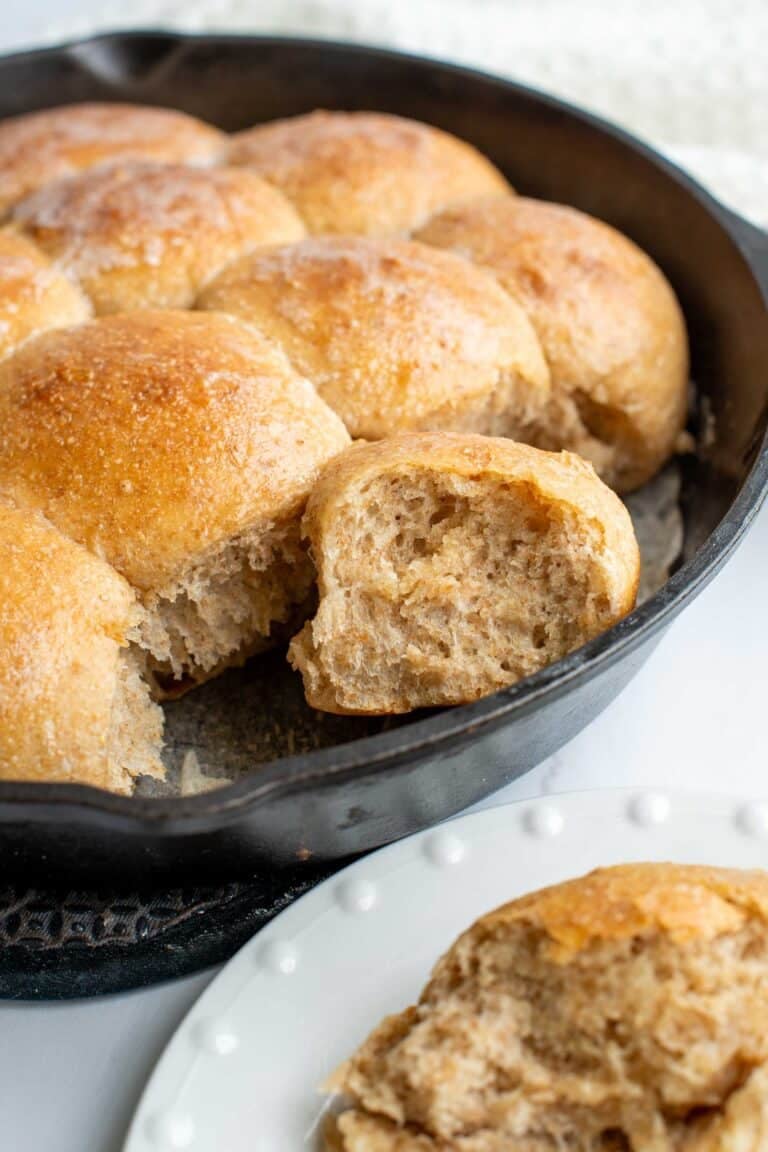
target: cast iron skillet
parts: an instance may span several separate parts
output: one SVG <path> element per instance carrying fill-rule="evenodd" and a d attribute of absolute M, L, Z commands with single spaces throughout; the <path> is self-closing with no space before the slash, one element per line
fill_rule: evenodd
<path fill-rule="evenodd" d="M 251 707 L 246 694 L 254 676 L 270 682 L 268 711 L 293 717 L 307 752 L 272 759 L 225 789 L 183 800 L 115 797 L 84 786 L 0 783 L 0 865 L 5 875 L 85 873 L 91 878 L 167 881 L 242 874 L 262 862 L 330 861 L 369 849 L 447 817 L 530 769 L 584 727 L 618 694 L 645 661 L 674 617 L 695 597 L 731 554 L 754 517 L 768 484 L 768 236 L 728 212 L 681 172 L 632 138 L 560 102 L 504 80 L 426 59 L 335 43 L 218 36 L 195 37 L 142 33 L 111 35 L 0 60 L 0 116 L 83 99 L 124 100 L 175 106 L 230 129 L 319 107 L 387 110 L 435 123 L 474 143 L 499 164 L 519 191 L 572 204 L 612 223 L 650 252 L 669 276 L 681 299 L 689 326 L 699 407 L 693 430 L 708 429 L 698 461 L 690 463 L 684 479 L 685 561 L 659 593 L 611 631 L 526 682 L 466 707 L 420 717 L 388 731 L 350 720 L 325 724 L 304 713 L 259 671 L 219 682 L 233 709 Z"/>

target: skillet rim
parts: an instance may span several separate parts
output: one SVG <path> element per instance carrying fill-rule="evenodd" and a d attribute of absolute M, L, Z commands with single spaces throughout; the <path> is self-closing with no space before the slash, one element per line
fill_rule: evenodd
<path fill-rule="evenodd" d="M 0 826 L 7 817 L 99 824 L 116 831 L 182 836 L 226 826 L 269 799 L 301 791 L 307 784 L 340 783 L 353 776 L 358 781 L 417 759 L 420 752 L 448 752 L 472 739 L 478 731 L 493 731 L 509 719 L 531 714 L 543 700 L 557 699 L 577 683 L 602 673 L 661 631 L 715 576 L 740 544 L 768 494 L 768 428 L 734 501 L 696 554 L 679 568 L 657 593 L 618 624 L 569 655 L 523 681 L 473 703 L 446 710 L 391 731 L 255 766 L 254 773 L 216 790 L 194 796 L 158 798 L 117 795 L 86 784 L 0 781 Z M 426 55 L 325 38 L 216 33 L 187 33 L 151 28 L 110 31 L 0 56 L 0 70 L 8 61 L 40 61 L 50 57 L 73 56 L 101 42 L 165 40 L 173 52 L 198 44 L 306 48 L 429 65 L 445 74 L 484 80 L 570 118 L 606 136 L 648 161 L 699 203 L 739 251 L 759 293 L 768 306 L 768 236 L 722 204 L 677 165 L 638 138 L 598 116 L 540 90 L 488 72 Z"/>

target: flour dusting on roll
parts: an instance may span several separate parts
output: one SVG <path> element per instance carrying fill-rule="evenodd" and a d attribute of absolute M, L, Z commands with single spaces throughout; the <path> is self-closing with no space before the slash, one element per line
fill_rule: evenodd
<path fill-rule="evenodd" d="M 405 118 L 376 112 L 319 112 L 261 124 L 234 135 L 228 155 L 230 164 L 248 165 L 280 189 L 294 202 L 311 233 L 387 235 L 407 232 L 421 225 L 434 213 L 449 205 L 511 191 L 505 179 L 489 160 L 469 144 L 433 126 Z"/>
<path fill-rule="evenodd" d="M 12 219 L 88 294 L 98 315 L 147 308 L 189 308 L 204 285 L 228 263 L 262 245 L 289 243 L 303 237 L 305 230 L 295 210 L 282 194 L 250 171 L 242 169 L 214 169 L 170 164 L 120 163 L 46 186 L 17 206 Z"/>
<path fill-rule="evenodd" d="M 226 137 L 214 127 L 177 110 L 135 104 L 87 102 L 60 106 L 5 119 L 0 122 L 0 216 L 25 196 L 46 184 L 101 164 L 127 160 L 150 160 L 173 163 L 212 164 L 220 158 Z"/>

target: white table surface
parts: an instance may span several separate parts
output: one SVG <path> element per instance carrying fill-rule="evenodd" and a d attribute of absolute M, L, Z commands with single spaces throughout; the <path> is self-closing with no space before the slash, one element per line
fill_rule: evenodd
<path fill-rule="evenodd" d="M 693 787 L 733 793 L 768 794 L 768 748 L 764 736 L 768 689 L 768 612 L 765 592 L 768 569 L 768 506 L 735 557 L 713 583 L 675 623 L 645 667 L 614 704 L 557 755 L 486 803 L 497 803 L 539 794 L 612 784 L 677 788 Z M 0 1007 L 0 1152 L 117 1152 L 145 1080 L 175 1026 L 209 980 L 211 972 L 144 991 L 72 1004 L 7 1004 Z"/>
<path fill-rule="evenodd" d="M 724 198 L 766 223 L 768 167 L 765 103 L 764 30 L 768 29 L 768 7 L 760 0 L 747 0 L 734 21 L 731 5 L 717 0 L 682 0 L 676 5 L 650 0 L 638 9 L 633 0 L 616 0 L 607 26 L 605 4 L 581 0 L 579 22 L 563 16 L 568 0 L 516 0 L 514 23 L 501 0 L 476 2 L 467 21 L 457 0 L 444 7 L 441 0 L 191 0 L 30 0 L 21 5 L 7 1 L 0 4 L 0 50 L 107 26 L 133 24 L 320 32 L 419 48 L 513 74 L 591 106 L 679 155 Z M 598 720 L 548 762 L 487 802 L 497 803 L 542 793 L 613 784 L 690 788 L 768 795 L 768 751 L 763 733 L 768 696 L 768 612 L 765 593 L 768 568 L 768 508 L 734 560 L 674 625 L 639 676 Z M 72 1004 L 0 1004 L 0 1152 L 118 1152 L 141 1089 L 168 1037 L 213 974 L 207 973 L 145 991 Z"/>

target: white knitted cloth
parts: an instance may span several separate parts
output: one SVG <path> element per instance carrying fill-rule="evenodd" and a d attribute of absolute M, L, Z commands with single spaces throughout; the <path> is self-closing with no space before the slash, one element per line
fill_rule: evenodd
<path fill-rule="evenodd" d="M 631 129 L 690 169 L 720 197 L 757 222 L 768 225 L 768 0 L 621 0 L 417 0 L 130 0 L 68 0 L 65 17 L 55 0 L 38 0 L 34 20 L 13 4 L 14 18 L 0 34 L 5 43 L 61 39 L 105 29 L 145 27 L 299 34 L 353 40 L 406 49 L 458 61 L 516 78 L 572 100 Z"/>

